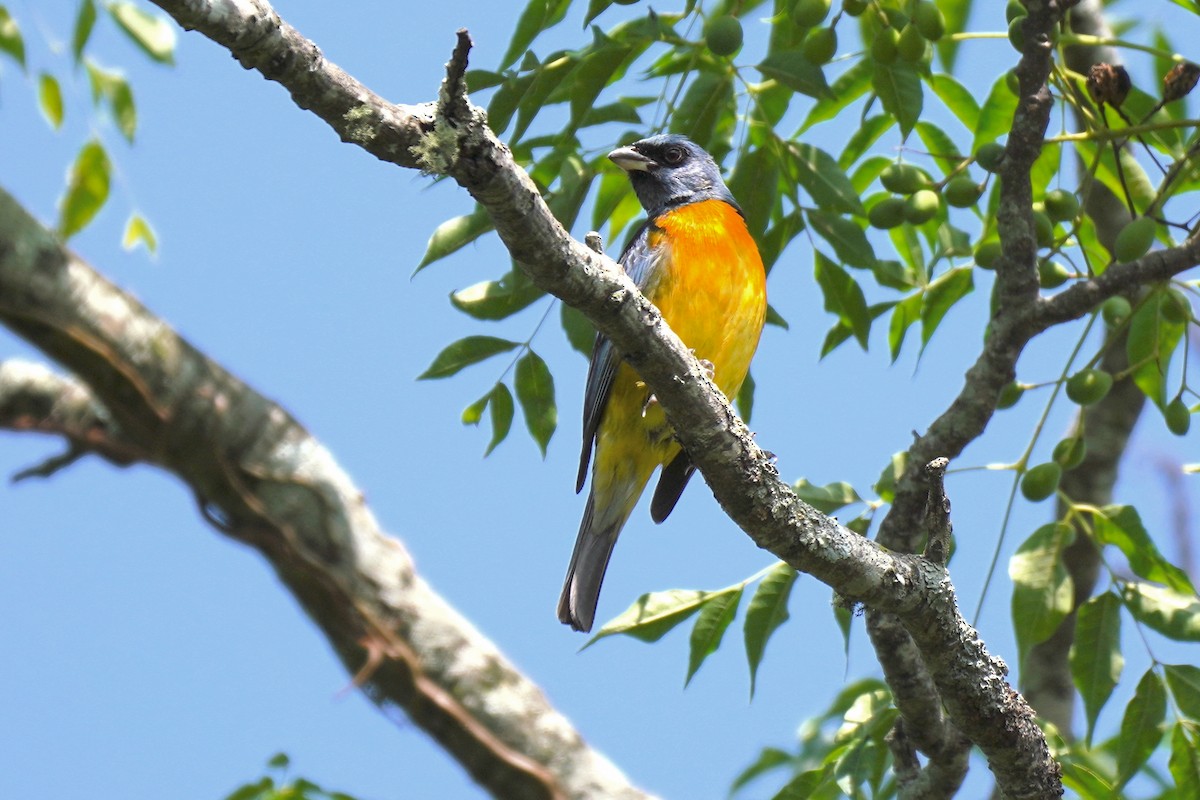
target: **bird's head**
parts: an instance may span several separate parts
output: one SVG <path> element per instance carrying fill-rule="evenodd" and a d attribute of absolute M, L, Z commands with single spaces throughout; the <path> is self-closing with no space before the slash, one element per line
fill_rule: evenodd
<path fill-rule="evenodd" d="M 737 208 L 737 204 L 722 179 L 719 168 L 712 157 L 701 147 L 682 135 L 666 134 L 647 138 L 610 152 L 609 158 L 628 173 L 635 192 L 642 206 L 652 218 L 672 207 L 709 199 L 721 199 Z"/>

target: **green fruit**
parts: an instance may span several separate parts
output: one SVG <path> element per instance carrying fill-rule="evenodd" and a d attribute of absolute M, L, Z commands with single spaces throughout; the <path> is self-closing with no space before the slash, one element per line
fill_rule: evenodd
<path fill-rule="evenodd" d="M 813 28 L 805 38 L 802 47 L 802 52 L 805 58 L 810 62 L 817 65 L 823 65 L 833 58 L 837 49 L 837 37 L 834 27 Z"/>
<path fill-rule="evenodd" d="M 900 59 L 907 62 L 914 63 L 920 61 L 925 55 L 926 41 L 915 24 L 910 23 L 902 29 L 897 45 L 897 52 Z"/>
<path fill-rule="evenodd" d="M 845 14 L 852 17 L 857 17 L 866 11 L 869 5 L 868 0 L 843 0 L 842 4 L 842 8 Z"/>
<path fill-rule="evenodd" d="M 1005 385 L 1001 390 L 997 400 L 996 407 L 999 410 L 1010 408 L 1016 404 L 1020 399 L 1026 389 L 1019 383 L 1015 381 Z"/>
<path fill-rule="evenodd" d="M 1002 253 L 1002 248 L 1000 242 L 994 240 L 980 243 L 974 251 L 974 258 L 976 265 L 986 269 L 990 269 L 994 267 L 995 263 L 1000 257 Z"/>
<path fill-rule="evenodd" d="M 1024 37 L 1024 29 L 1025 17 L 1017 17 L 1011 21 L 1008 30 L 1008 38 L 1012 46 L 1019 52 L 1023 53 L 1025 40 Z"/>
<path fill-rule="evenodd" d="M 819 25 L 828 15 L 831 5 L 831 0 L 798 0 L 792 11 L 792 19 L 795 24 L 802 27 L 811 27 Z"/>
<path fill-rule="evenodd" d="M 911 164 L 893 163 L 884 167 L 880 174 L 880 181 L 884 188 L 894 193 L 907 195 L 929 186 L 929 181 L 920 169 Z"/>
<path fill-rule="evenodd" d="M 1058 487 L 1062 474 L 1062 467 L 1058 463 L 1051 461 L 1030 468 L 1023 476 L 1020 483 L 1020 489 L 1024 497 L 1033 502 L 1039 502 L 1053 495 Z"/>
<path fill-rule="evenodd" d="M 1100 401 L 1109 393 L 1113 384 L 1113 376 L 1103 370 L 1089 369 L 1082 370 L 1069 378 L 1066 384 L 1066 393 L 1069 399 L 1082 406 L 1090 405 Z"/>
<path fill-rule="evenodd" d="M 1049 289 L 1057 288 L 1074 276 L 1066 267 L 1059 262 L 1044 258 L 1039 260 L 1038 267 L 1039 284 L 1042 288 Z"/>
<path fill-rule="evenodd" d="M 1132 312 L 1132 306 L 1127 298 L 1120 296 L 1114 296 L 1105 301 L 1101 307 L 1101 311 L 1103 318 L 1108 325 L 1112 327 L 1116 327 L 1123 323 L 1129 317 Z"/>
<path fill-rule="evenodd" d="M 1061 466 L 1063 470 L 1069 470 L 1079 467 L 1086 455 L 1086 445 L 1082 437 L 1070 437 L 1057 443 L 1053 451 L 1052 459 Z"/>
<path fill-rule="evenodd" d="M 943 193 L 947 203 L 951 206 L 961 208 L 969 207 L 975 204 L 983 193 L 983 185 L 975 182 L 970 176 L 964 174 L 955 177 L 946 183 Z"/>
<path fill-rule="evenodd" d="M 990 142 L 982 144 L 975 154 L 975 158 L 980 167 L 990 172 L 996 172 L 1000 166 L 1005 156 L 1005 146 L 997 142 Z"/>
<path fill-rule="evenodd" d="M 1020 90 L 1018 77 L 1015 70 L 1009 70 L 1005 75 L 1006 86 L 1013 95 L 1019 96 Z"/>
<path fill-rule="evenodd" d="M 705 41 L 708 48 L 715 56 L 729 56 L 735 53 L 742 45 L 744 36 L 742 25 L 738 19 L 729 15 L 724 15 L 712 19 L 705 28 Z"/>
<path fill-rule="evenodd" d="M 1060 189 L 1056 189 L 1046 193 L 1044 200 L 1044 205 L 1046 212 L 1053 221 L 1064 222 L 1074 220 L 1078 215 L 1080 207 L 1078 201 L 1073 193 Z"/>
<path fill-rule="evenodd" d="M 940 208 L 940 196 L 931 189 L 921 189 L 911 195 L 905 203 L 904 216 L 909 223 L 916 225 L 922 224 L 936 216 Z"/>
<path fill-rule="evenodd" d="M 1156 227 L 1155 221 L 1148 217 L 1139 217 L 1126 224 L 1117 235 L 1114 246 L 1114 254 L 1117 261 L 1123 263 L 1137 260 L 1147 253 L 1153 243 Z"/>
<path fill-rule="evenodd" d="M 945 33 L 945 17 L 936 5 L 928 0 L 919 0 L 913 10 L 913 19 L 924 38 L 930 41 L 938 41 Z"/>
<path fill-rule="evenodd" d="M 895 197 L 887 197 L 875 204 L 868 212 L 868 220 L 872 227 L 885 230 L 896 227 L 904 222 L 906 202 L 903 198 Z"/>
<path fill-rule="evenodd" d="M 873 59 L 879 63 L 888 64 L 895 62 L 898 56 L 898 44 L 900 35 L 895 27 L 885 27 L 877 33 L 872 43 L 871 51 Z"/>
<path fill-rule="evenodd" d="M 1165 291 L 1160 304 L 1160 312 L 1164 321 L 1174 325 L 1182 325 L 1188 323 L 1191 318 L 1191 304 L 1188 298 L 1177 289 L 1171 287 Z"/>
<path fill-rule="evenodd" d="M 1054 224 L 1045 212 L 1035 210 L 1033 213 L 1033 219 L 1035 227 L 1035 235 L 1037 243 L 1040 248 L 1050 247 L 1053 243 L 1054 239 Z"/>
<path fill-rule="evenodd" d="M 1186 404 L 1181 398 L 1177 397 L 1167 405 L 1164 411 L 1165 420 L 1169 431 L 1178 436 L 1186 435 L 1190 427 L 1190 421 L 1191 413 Z"/>
<path fill-rule="evenodd" d="M 1027 16 L 1028 11 L 1020 0 L 1009 0 L 1006 7 L 1006 21 L 1010 23 L 1015 19 L 1022 17 Z"/>

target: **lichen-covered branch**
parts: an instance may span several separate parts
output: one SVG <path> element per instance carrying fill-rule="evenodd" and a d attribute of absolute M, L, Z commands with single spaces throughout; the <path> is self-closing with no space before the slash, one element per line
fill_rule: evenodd
<path fill-rule="evenodd" d="M 604 757 L 593 751 L 536 688 L 420 578 L 401 542 L 384 534 L 357 489 L 328 452 L 282 409 L 205 357 L 141 305 L 99 276 L 0 190 L 0 321 L 71 370 L 79 381 L 14 361 L 0 367 L 0 427 L 61 435 L 71 443 L 120 463 L 143 460 L 174 473 L 191 488 L 204 515 L 226 534 L 259 550 L 324 634 L 360 687 L 380 705 L 401 707 L 495 796 L 506 798 L 645 798 Z"/>

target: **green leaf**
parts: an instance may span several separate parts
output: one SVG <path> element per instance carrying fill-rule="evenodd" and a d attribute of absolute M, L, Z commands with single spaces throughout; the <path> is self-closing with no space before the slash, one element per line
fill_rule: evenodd
<path fill-rule="evenodd" d="M 888 130 L 895 124 L 895 120 L 890 114 L 881 114 L 865 119 L 850 136 L 845 147 L 838 159 L 838 164 L 843 170 L 847 169 L 853 164 Z M 880 157 L 882 164 L 891 163 L 891 159 Z M 879 173 L 875 173 L 863 186 L 867 185 Z"/>
<path fill-rule="evenodd" d="M 1151 668 L 1144 675 L 1139 683 L 1123 717 L 1117 742 L 1118 786 L 1122 786 L 1143 766 L 1162 738 L 1161 726 L 1165 718 L 1166 706 L 1166 695 L 1161 678 Z"/>
<path fill-rule="evenodd" d="M 493 229 L 491 216 L 478 204 L 472 213 L 450 219 L 440 224 L 429 239 L 424 256 L 414 271 L 414 275 L 430 264 L 455 252 L 487 232 Z"/>
<path fill-rule="evenodd" d="M 6 7 L 0 5 L 0 50 L 6 53 L 21 65 L 23 70 L 26 66 L 26 56 L 24 40 L 16 21 L 12 18 Z"/>
<path fill-rule="evenodd" d="M 756 385 L 752 373 L 748 372 L 735 398 L 735 402 L 737 410 L 743 421 L 749 424 L 752 415 Z"/>
<path fill-rule="evenodd" d="M 1169 760 L 1169 769 L 1177 787 L 1182 788 L 1200 786 L 1200 749 L 1197 748 L 1195 728 L 1181 721 L 1175 724 L 1172 731 L 1171 754 Z"/>
<path fill-rule="evenodd" d="M 832 770 L 832 764 L 808 770 L 798 774 L 773 796 L 771 800 L 807 800 L 814 797 L 814 792 L 826 784 Z"/>
<path fill-rule="evenodd" d="M 132 250 L 139 244 L 143 244 L 151 255 L 157 253 L 157 239 L 153 229 L 145 218 L 135 213 L 128 219 L 122 239 L 122 245 L 125 250 Z"/>
<path fill-rule="evenodd" d="M 823 293 L 825 310 L 837 315 L 840 321 L 852 330 L 861 347 L 867 351 L 871 320 L 862 289 L 847 272 L 818 250 L 814 250 L 816 279 Z"/>
<path fill-rule="evenodd" d="M 736 615 L 743 593 L 743 585 L 739 584 L 709 596 L 705 601 L 692 630 L 689 643 L 689 663 L 685 684 L 685 688 L 706 658 L 718 649 L 725 632 Z"/>
<path fill-rule="evenodd" d="M 503 70 L 511 66 L 523 56 L 534 39 L 543 31 L 559 23 L 563 19 L 571 0 L 530 0 L 519 18 L 511 41 L 498 69 Z"/>
<path fill-rule="evenodd" d="M 603 89 L 622 73 L 628 61 L 644 48 L 644 46 L 635 51 L 632 46 L 616 43 L 598 34 L 596 43 L 585 52 L 570 81 L 571 125 L 579 126 L 595 106 L 596 101 Z"/>
<path fill-rule="evenodd" d="M 1009 562 L 1009 575 L 1013 582 L 1012 615 L 1021 663 L 1032 646 L 1046 640 L 1058 627 L 1072 609 L 1074 594 L 1073 582 L 1062 563 L 1062 552 L 1074 538 L 1074 531 L 1068 524 L 1052 523 L 1038 528 L 1018 549 Z"/>
<path fill-rule="evenodd" d="M 534 71 L 534 78 L 518 104 L 517 121 L 511 138 L 518 141 L 525 133 L 537 115 L 546 105 L 547 98 L 574 69 L 577 63 L 570 54 L 556 53 L 550 57 Z"/>
<path fill-rule="evenodd" d="M 51 74 L 43 72 L 39 78 L 39 90 L 38 94 L 39 106 L 43 115 L 54 130 L 58 130 L 62 126 L 64 115 L 64 109 L 62 93 L 58 80 Z"/>
<path fill-rule="evenodd" d="M 927 81 L 934 93 L 960 122 L 971 132 L 976 130 L 981 110 L 973 94 L 950 74 L 939 73 L 931 76 Z"/>
<path fill-rule="evenodd" d="M 82 0 L 76 18 L 72 38 L 72 52 L 75 63 L 77 67 L 81 62 L 83 52 L 90 38 L 97 16 L 96 6 L 94 0 Z"/>
<path fill-rule="evenodd" d="M 695 613 L 712 593 L 703 591 L 674 589 L 665 591 L 643 594 L 624 612 L 604 625 L 586 644 L 585 648 L 606 637 L 618 634 L 628 635 L 648 643 L 653 643 Z"/>
<path fill-rule="evenodd" d="M 771 78 L 798 92 L 817 99 L 830 96 L 831 90 L 826 80 L 823 70 L 808 60 L 799 49 L 777 52 L 768 56 L 757 68 L 766 78 Z"/>
<path fill-rule="evenodd" d="M 771 148 L 758 148 L 740 154 L 727 185 L 741 207 L 751 234 L 757 239 L 762 237 L 775 207 L 778 194 L 779 161 Z"/>
<path fill-rule="evenodd" d="M 60 205 L 59 234 L 65 241 L 87 226 L 106 202 L 109 194 L 111 170 L 111 165 L 106 152 L 98 141 L 92 140 L 81 148 L 71 169 L 67 191 Z"/>
<path fill-rule="evenodd" d="M 491 336 L 474 335 L 457 340 L 446 347 L 440 352 L 431 364 L 417 379 L 422 380 L 448 377 L 457 373 L 466 367 L 480 362 L 497 354 L 510 351 L 518 347 L 519 343 Z"/>
<path fill-rule="evenodd" d="M 733 782 L 730 789 L 731 794 L 743 787 L 759 776 L 783 766 L 792 763 L 793 757 L 785 751 L 774 747 L 766 747 L 760 753 L 757 759 L 741 772 Z"/>
<path fill-rule="evenodd" d="M 920 315 L 922 326 L 922 345 L 927 344 L 942 320 L 951 307 L 973 290 L 973 270 L 969 267 L 958 267 L 948 271 L 929 284 L 923 296 Z"/>
<path fill-rule="evenodd" d="M 283 752 L 278 752 L 267 761 L 267 767 L 277 769 L 286 768 L 290 762 L 289 756 Z"/>
<path fill-rule="evenodd" d="M 825 210 L 865 216 L 865 211 L 860 198 L 849 178 L 831 155 L 812 145 L 801 143 L 789 143 L 788 152 L 791 157 L 791 164 L 796 167 L 796 179 L 809 195 L 817 206 Z"/>
<path fill-rule="evenodd" d="M 1127 505 L 1111 505 L 1105 507 L 1093 517 L 1094 525 L 1093 534 L 1099 544 L 1117 546 L 1126 557 L 1133 572 L 1140 577 L 1165 585 L 1181 593 L 1194 594 L 1195 590 L 1188 575 L 1182 570 L 1169 562 L 1158 549 L 1146 530 L 1136 509 Z"/>
<path fill-rule="evenodd" d="M 873 249 L 862 228 L 854 222 L 837 215 L 810 208 L 807 212 L 807 217 L 810 228 L 832 245 L 839 259 L 847 265 L 869 269 L 875 267 L 876 261 Z"/>
<path fill-rule="evenodd" d="M 1128 147 L 1120 148 L 1120 168 L 1109 143 L 1100 143 L 1085 141 L 1073 142 L 1083 162 L 1090 165 L 1096 162 L 1096 147 L 1102 147 L 1095 173 L 1097 179 L 1120 198 L 1124 198 L 1126 187 L 1140 213 L 1149 208 L 1155 199 L 1156 191 L 1148 176 Z"/>
<path fill-rule="evenodd" d="M 908 330 L 912 324 L 920 319 L 923 305 L 924 293 L 915 293 L 898 302 L 894 307 L 889 325 L 889 332 L 888 336 L 891 359 L 894 363 L 899 355 Z"/>
<path fill-rule="evenodd" d="M 1090 744 L 1098 715 L 1110 697 L 1123 668 L 1123 658 L 1120 647 L 1121 600 L 1117 595 L 1108 592 L 1091 598 L 1078 609 L 1075 639 L 1070 651 L 1070 665 L 1074 683 L 1084 703 L 1087 720 L 1087 740 Z"/>
<path fill-rule="evenodd" d="M 829 92 L 821 95 L 813 106 L 799 129 L 799 133 L 803 133 L 815 124 L 835 118 L 852 103 L 864 95 L 871 86 L 872 65 L 869 59 L 860 59 L 857 63 L 840 75 L 831 86 Z"/>
<path fill-rule="evenodd" d="M 562 302 L 561 307 L 561 324 L 571 346 L 586 357 L 590 357 L 595 342 L 596 332 L 591 322 L 579 311 Z"/>
<path fill-rule="evenodd" d="M 547 365 L 537 354 L 530 350 L 517 362 L 515 377 L 515 386 L 517 399 L 521 405 L 527 427 L 545 458 L 547 446 L 557 426 L 557 413 L 553 380 Z"/>
<path fill-rule="evenodd" d="M 588 25 L 606 9 L 613 4 L 614 0 L 589 0 L 588 7 L 583 24 L 585 27 Z"/>
<path fill-rule="evenodd" d="M 490 418 L 493 434 L 483 456 L 487 457 L 509 434 L 514 416 L 514 403 L 512 395 L 504 383 L 497 383 L 490 394 L 489 399 Z"/>
<path fill-rule="evenodd" d="M 1180 641 L 1200 641 L 1200 604 L 1195 595 L 1185 595 L 1167 588 L 1140 582 L 1127 582 L 1124 586 L 1123 599 L 1134 618 L 1169 638 Z"/>
<path fill-rule="evenodd" d="M 137 122 L 136 110 L 131 89 L 127 81 L 121 74 L 104 70 L 89 59 L 84 59 L 94 104 L 99 104 L 101 100 L 107 102 L 117 126 L 127 140 L 132 142 Z"/>
<path fill-rule="evenodd" d="M 474 318 L 484 320 L 499 320 L 515 314 L 540 298 L 544 296 L 544 292 L 535 286 L 522 271 L 515 270 L 507 273 L 498 280 L 478 283 L 450 295 L 451 304 L 457 309 Z"/>
<path fill-rule="evenodd" d="M 936 0 L 936 5 L 942 12 L 945 20 L 947 32 L 959 32 L 964 30 L 973 5 L 972 0 Z M 937 53 L 946 69 L 952 70 L 955 64 L 960 42 L 951 36 L 943 36 L 936 44 Z"/>
<path fill-rule="evenodd" d="M 1190 664 L 1181 665 L 1164 665 L 1164 670 L 1167 683 L 1176 704 L 1182 713 L 1193 720 L 1200 720 L 1200 668 Z"/>
<path fill-rule="evenodd" d="M 158 63 L 173 64 L 176 36 L 174 26 L 165 18 L 155 14 L 150 14 L 131 2 L 110 2 L 107 7 L 112 18 L 126 35 L 148 56 Z"/>
<path fill-rule="evenodd" d="M 862 502 L 862 498 L 850 484 L 845 482 L 834 482 L 821 486 L 810 483 L 807 479 L 802 478 L 793 485 L 793 489 L 799 498 L 823 513 L 828 515 L 844 507 L 855 503 Z"/>
<path fill-rule="evenodd" d="M 923 88 L 920 76 L 912 65 L 906 62 L 898 61 L 890 64 L 874 61 L 874 73 L 872 77 L 872 84 L 884 107 L 899 122 L 902 138 L 906 138 L 920 118 L 923 105 Z"/>
<path fill-rule="evenodd" d="M 959 149 L 952 140 L 941 128 L 927 121 L 921 121 L 914 127 L 925 147 L 942 169 L 943 174 L 948 174 L 956 168 L 963 159 Z"/>
<path fill-rule="evenodd" d="M 1146 396 L 1162 409 L 1166 403 L 1166 386 L 1165 381 L 1168 365 L 1184 331 L 1184 325 L 1170 323 L 1163 318 L 1161 307 L 1166 296 L 1165 292 L 1154 292 L 1136 309 L 1130 320 L 1127 341 L 1127 352 L 1130 362 L 1134 367 L 1133 380 Z"/>
<path fill-rule="evenodd" d="M 799 211 L 794 210 L 783 217 L 770 228 L 766 232 L 761 239 L 759 245 L 764 266 L 769 273 L 783 251 L 790 243 L 805 227 L 803 218 Z M 772 322 L 770 308 L 768 314 L 768 322 Z"/>
<path fill-rule="evenodd" d="M 762 660 L 769 637 L 788 619 L 787 601 L 798 574 L 794 568 L 783 562 L 778 562 L 761 580 L 748 606 L 744 621 L 745 644 L 751 679 L 750 694 L 753 698 L 757 670 Z"/>
<path fill-rule="evenodd" d="M 670 132 L 686 135 L 710 153 L 719 164 L 729 147 L 728 141 L 733 130 L 736 117 L 736 99 L 731 74 L 701 73 L 693 80 L 676 109 L 670 124 Z"/>
<path fill-rule="evenodd" d="M 1006 75 L 1002 74 L 994 83 L 989 94 L 980 110 L 974 132 L 972 147 L 973 154 L 984 143 L 994 141 L 1007 134 L 1012 124 L 1018 100 L 1008 88 Z"/>

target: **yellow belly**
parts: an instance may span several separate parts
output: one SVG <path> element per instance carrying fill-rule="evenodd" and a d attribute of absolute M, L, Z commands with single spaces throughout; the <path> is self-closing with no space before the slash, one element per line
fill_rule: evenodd
<path fill-rule="evenodd" d="M 661 311 L 666 322 L 698 358 L 712 363 L 714 381 L 727 398 L 735 397 L 746 376 L 764 324 L 766 308 L 765 273 L 757 248 L 735 208 L 717 199 L 684 206 L 659 217 L 649 235 L 652 249 L 669 243 L 661 271 L 644 287 L 645 294 Z M 643 409 L 650 393 L 632 368 L 623 363 L 618 368 L 607 407 L 597 433 L 593 491 L 617 507 L 632 509 L 654 469 L 670 461 L 680 450 L 658 405 Z"/>

